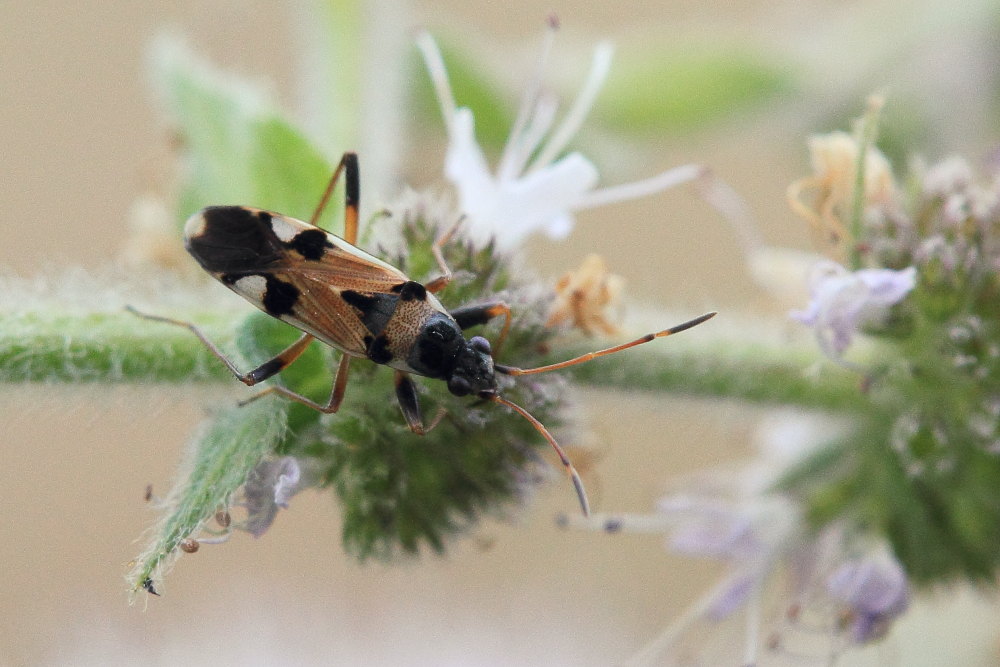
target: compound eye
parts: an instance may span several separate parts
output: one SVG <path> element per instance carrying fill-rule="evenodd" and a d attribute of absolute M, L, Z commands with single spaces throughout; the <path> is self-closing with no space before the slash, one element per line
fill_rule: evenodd
<path fill-rule="evenodd" d="M 460 396 L 468 395 L 471 391 L 471 385 L 465 378 L 454 376 L 448 381 L 448 389 L 453 395 Z"/>
<path fill-rule="evenodd" d="M 490 355 L 492 355 L 491 346 L 488 340 L 481 336 L 475 336 L 469 340 L 469 344 L 474 350 Z"/>

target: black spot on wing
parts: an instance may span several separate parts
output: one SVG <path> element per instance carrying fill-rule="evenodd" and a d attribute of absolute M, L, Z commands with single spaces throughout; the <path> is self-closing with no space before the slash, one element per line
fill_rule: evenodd
<path fill-rule="evenodd" d="M 426 300 L 426 288 L 420 283 L 413 281 L 406 281 L 390 288 L 392 292 L 398 293 L 400 298 L 404 301 L 418 300 L 422 301 Z"/>
<path fill-rule="evenodd" d="M 275 317 L 279 317 L 291 313 L 300 295 L 300 291 L 295 285 L 278 279 L 271 275 L 265 275 L 266 285 L 262 301 L 264 307 L 267 313 Z"/>
<path fill-rule="evenodd" d="M 208 271 L 214 273 L 226 273 L 255 272 L 280 259 L 284 251 L 271 226 L 271 215 L 263 211 L 254 211 L 240 206 L 220 206 L 205 208 L 201 214 L 205 223 L 197 234 L 186 238 L 186 249 Z"/>
<path fill-rule="evenodd" d="M 292 240 L 285 245 L 296 251 L 304 258 L 308 260 L 317 260 L 321 259 L 328 249 L 334 247 L 323 230 L 317 228 L 303 231 L 295 235 Z"/>
<path fill-rule="evenodd" d="M 400 297 L 394 294 L 380 293 L 366 294 L 351 290 L 341 291 L 341 297 L 359 312 L 362 322 L 373 336 L 377 336 L 382 333 L 395 311 Z"/>
<path fill-rule="evenodd" d="M 368 359 L 378 364 L 388 364 L 394 357 L 388 348 L 389 342 L 386 336 L 383 334 L 376 336 L 366 336 L 364 340 L 366 347 L 366 352 Z"/>

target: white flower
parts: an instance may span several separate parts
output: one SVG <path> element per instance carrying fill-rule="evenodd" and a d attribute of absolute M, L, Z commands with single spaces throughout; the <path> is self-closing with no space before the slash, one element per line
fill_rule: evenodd
<path fill-rule="evenodd" d="M 790 317 L 813 328 L 821 348 L 831 359 L 840 360 L 860 326 L 884 314 L 887 309 L 903 300 L 916 285 L 916 270 L 913 266 L 899 271 L 888 269 L 865 269 L 851 272 L 835 262 L 825 260 L 815 265 L 810 282 L 812 299 L 805 310 L 791 312 Z"/>
<path fill-rule="evenodd" d="M 609 43 L 600 43 L 595 51 L 590 72 L 580 93 L 560 123 L 553 128 L 558 104 L 555 98 L 541 87 L 541 75 L 553 41 L 555 25 L 552 21 L 546 36 L 536 73 L 523 95 L 517 116 L 497 167 L 492 171 L 475 137 L 474 118 L 469 108 L 456 108 L 441 55 L 432 37 L 424 32 L 417 39 L 438 96 L 449 139 L 444 175 L 457 189 L 461 208 L 471 222 L 467 230 L 480 241 L 495 237 L 501 248 L 512 248 L 535 231 L 544 231 L 552 238 L 563 238 L 573 227 L 573 212 L 609 203 L 645 196 L 696 179 L 705 171 L 699 165 L 684 165 L 644 180 L 614 187 L 597 189 L 598 173 L 592 162 L 577 151 L 561 155 L 584 121 L 609 71 L 613 50 Z"/>

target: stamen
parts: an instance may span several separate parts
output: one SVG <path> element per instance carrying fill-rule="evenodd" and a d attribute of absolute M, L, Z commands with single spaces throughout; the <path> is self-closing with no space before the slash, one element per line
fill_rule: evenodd
<path fill-rule="evenodd" d="M 505 155 L 506 161 L 502 164 L 496 175 L 499 182 L 507 182 L 515 180 L 524 170 L 530 158 L 546 134 L 551 129 L 558 107 L 558 100 L 554 95 L 547 94 L 539 96 L 534 111 L 527 126 L 523 131 L 515 144 L 513 140 L 507 143 L 510 150 L 509 155 Z"/>
<path fill-rule="evenodd" d="M 530 120 L 541 112 L 539 97 L 542 86 L 544 72 L 558 28 L 558 22 L 553 17 L 548 21 L 542 44 L 542 50 L 534 71 L 525 88 L 520 102 L 517 115 L 501 157 L 497 174 L 500 180 L 511 178 L 520 172 L 521 168 L 535 148 L 535 142 L 528 143 L 521 135 Z"/>
<path fill-rule="evenodd" d="M 765 246 L 758 227 L 746 202 L 733 188 L 717 177 L 709 169 L 704 169 L 697 184 L 698 189 L 703 199 L 719 213 L 724 219 L 728 221 L 741 240 L 744 250 L 749 258 Z"/>
<path fill-rule="evenodd" d="M 634 514 L 595 514 L 588 517 L 568 516 L 560 517 L 559 522 L 561 527 L 573 529 L 607 533 L 612 534 L 622 532 L 645 534 L 661 534 L 674 527 L 677 523 L 677 518 L 659 513 L 650 515 Z"/>
<path fill-rule="evenodd" d="M 456 106 L 441 53 L 433 37 L 427 31 L 421 31 L 416 38 L 416 43 L 422 54 L 428 72 L 432 81 L 449 137 L 453 136 L 453 118 Z"/>
<path fill-rule="evenodd" d="M 696 180 L 704 174 L 704 167 L 696 164 L 689 164 L 675 167 L 650 178 L 630 183 L 600 189 L 581 195 L 579 201 L 574 204 L 574 211 L 647 196 L 686 183 Z"/>
<path fill-rule="evenodd" d="M 553 162 L 577 132 L 588 114 L 609 72 L 614 50 L 610 42 L 601 42 L 595 50 L 590 71 L 584 86 L 561 124 L 532 162 L 527 174 Z"/>

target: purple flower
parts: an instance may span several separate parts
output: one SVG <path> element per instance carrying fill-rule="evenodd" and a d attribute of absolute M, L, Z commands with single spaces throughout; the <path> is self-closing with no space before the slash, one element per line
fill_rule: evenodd
<path fill-rule="evenodd" d="M 888 631 L 893 621 L 907 609 L 909 602 L 909 589 L 905 572 L 896 560 L 888 556 L 877 556 L 850 561 L 839 566 L 827 579 L 827 590 L 832 597 L 845 604 L 850 614 L 850 630 L 853 641 L 860 644 L 882 638 Z"/>
<path fill-rule="evenodd" d="M 773 569 L 788 550 L 798 544 L 800 518 L 798 508 L 790 501 L 779 495 L 756 496 L 733 501 L 715 497 L 681 494 L 660 499 L 658 509 L 670 525 L 668 545 L 671 550 L 686 555 L 724 560 L 730 564 L 730 570 L 725 579 L 715 590 L 706 608 L 707 615 L 714 620 L 722 619 L 743 606 L 755 591 L 759 591 Z"/>
<path fill-rule="evenodd" d="M 850 272 L 839 264 L 827 260 L 819 263 L 814 267 L 810 281 L 811 300 L 806 309 L 789 313 L 792 318 L 813 328 L 821 348 L 832 359 L 839 361 L 862 325 L 884 314 L 887 309 L 903 300 L 916 285 L 916 270 L 913 266 L 899 271 L 888 269 L 866 269 Z"/>

